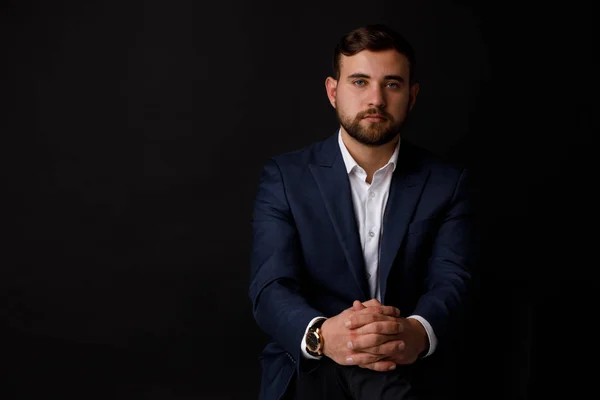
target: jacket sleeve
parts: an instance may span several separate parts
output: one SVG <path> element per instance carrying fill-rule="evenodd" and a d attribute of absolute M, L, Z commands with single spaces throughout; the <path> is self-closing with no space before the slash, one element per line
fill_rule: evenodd
<path fill-rule="evenodd" d="M 463 170 L 459 177 L 451 200 L 433 242 L 433 249 L 429 260 L 425 294 L 418 300 L 414 314 L 420 315 L 430 323 L 440 343 L 456 333 L 454 324 L 458 323 L 465 318 L 470 305 L 469 296 L 472 269 L 475 261 L 476 239 L 474 210 L 471 186 L 467 177 L 467 171 Z"/>
<path fill-rule="evenodd" d="M 249 294 L 252 302 L 254 317 L 259 327 L 297 361 L 301 360 L 301 342 L 308 324 L 313 318 L 323 314 L 310 306 L 302 294 L 300 283 L 303 274 L 305 274 L 301 248 L 295 223 L 291 212 L 281 171 L 276 161 L 270 159 L 265 164 L 261 174 L 253 211 L 252 226 L 251 270 Z"/>

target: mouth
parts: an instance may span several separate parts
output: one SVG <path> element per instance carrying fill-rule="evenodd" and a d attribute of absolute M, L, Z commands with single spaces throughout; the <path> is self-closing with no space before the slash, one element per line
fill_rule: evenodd
<path fill-rule="evenodd" d="M 380 114 L 369 114 L 362 118 L 364 119 L 376 121 L 380 121 L 388 119 L 387 118 Z"/>

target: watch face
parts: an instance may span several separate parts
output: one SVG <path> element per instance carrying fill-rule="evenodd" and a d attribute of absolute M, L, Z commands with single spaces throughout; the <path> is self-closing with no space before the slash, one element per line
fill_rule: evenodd
<path fill-rule="evenodd" d="M 312 351 L 317 351 L 319 344 L 319 340 L 317 334 L 313 332 L 309 332 L 306 339 L 306 344 L 308 348 Z"/>

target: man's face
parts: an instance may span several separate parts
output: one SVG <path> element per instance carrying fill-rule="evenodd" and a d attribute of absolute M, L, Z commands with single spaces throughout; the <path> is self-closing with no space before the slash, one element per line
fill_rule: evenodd
<path fill-rule="evenodd" d="M 409 62 L 406 57 L 394 50 L 374 51 L 364 50 L 352 56 L 341 56 L 340 63 L 340 76 L 338 81 L 330 77 L 326 79 L 326 88 L 329 99 L 336 111 L 343 130 L 359 142 L 371 146 L 379 146 L 387 143 L 396 137 L 405 121 L 408 113 L 414 104 L 418 90 L 418 84 L 409 87 Z"/>

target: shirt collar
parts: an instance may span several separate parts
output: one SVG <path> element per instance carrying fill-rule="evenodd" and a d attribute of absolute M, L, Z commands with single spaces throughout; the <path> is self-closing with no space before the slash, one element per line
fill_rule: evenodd
<path fill-rule="evenodd" d="M 341 127 L 338 133 L 338 141 L 340 149 L 346 169 L 348 175 L 356 167 L 360 167 L 350 154 L 342 140 L 341 131 Z M 395 148 L 394 152 L 391 157 L 387 164 L 380 169 L 387 168 L 391 163 L 393 172 L 395 170 L 399 153 L 399 149 L 401 138 L 399 138 Z"/>

